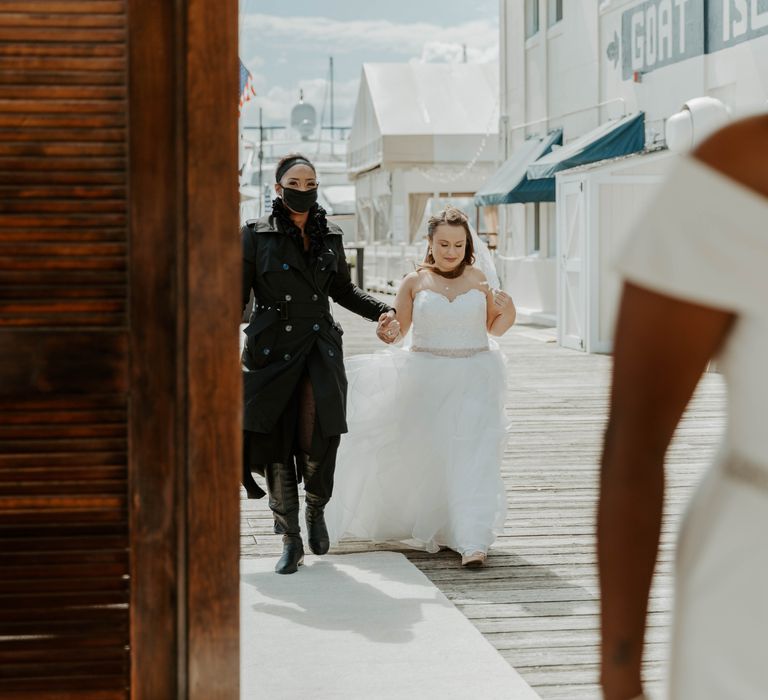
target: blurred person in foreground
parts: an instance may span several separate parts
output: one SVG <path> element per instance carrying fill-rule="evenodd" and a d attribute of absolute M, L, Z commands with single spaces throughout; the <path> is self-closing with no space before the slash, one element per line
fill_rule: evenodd
<path fill-rule="evenodd" d="M 716 356 L 728 390 L 728 423 L 718 456 L 691 498 L 678 541 L 669 700 L 756 700 L 768 697 L 768 356 L 768 115 L 739 121 L 714 134 L 690 155 L 681 156 L 665 185 L 652 202 L 618 262 L 625 284 L 617 323 L 610 417 L 605 437 L 598 516 L 598 555 L 600 572 L 602 632 L 601 682 L 605 700 L 643 698 L 641 667 L 649 592 L 658 548 L 664 491 L 664 459 L 670 440 L 709 360 Z"/>

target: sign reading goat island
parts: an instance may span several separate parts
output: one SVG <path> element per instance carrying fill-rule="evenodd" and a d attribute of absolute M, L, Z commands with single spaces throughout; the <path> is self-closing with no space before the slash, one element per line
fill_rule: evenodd
<path fill-rule="evenodd" d="M 635 73 L 648 73 L 656 69 L 690 58 L 724 49 L 768 33 L 768 0 L 649 0 L 636 5 L 622 14 L 622 63 L 623 79 L 629 79 Z"/>

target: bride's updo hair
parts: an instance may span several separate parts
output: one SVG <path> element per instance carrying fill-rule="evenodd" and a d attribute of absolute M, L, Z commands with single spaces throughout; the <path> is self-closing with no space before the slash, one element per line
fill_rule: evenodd
<path fill-rule="evenodd" d="M 448 206 L 437 214 L 429 218 L 427 225 L 428 248 L 423 263 L 418 266 L 418 270 L 426 269 L 446 278 L 453 278 L 461 276 L 466 266 L 474 264 L 475 260 L 474 249 L 468 218 L 464 212 L 454 206 Z M 462 227 L 466 233 L 464 258 L 455 270 L 447 272 L 438 269 L 431 251 L 435 231 L 438 226 L 443 224 Z"/>

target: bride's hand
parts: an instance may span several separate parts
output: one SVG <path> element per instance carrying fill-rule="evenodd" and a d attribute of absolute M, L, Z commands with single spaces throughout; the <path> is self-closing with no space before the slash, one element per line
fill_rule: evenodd
<path fill-rule="evenodd" d="M 400 325 L 395 316 L 394 311 L 390 311 L 380 316 L 376 332 L 378 338 L 384 342 L 390 344 L 396 341 L 400 334 Z"/>
<path fill-rule="evenodd" d="M 494 305 L 498 311 L 502 314 L 509 311 L 510 309 L 514 307 L 511 297 L 505 292 L 499 289 L 494 289 L 493 292 Z"/>

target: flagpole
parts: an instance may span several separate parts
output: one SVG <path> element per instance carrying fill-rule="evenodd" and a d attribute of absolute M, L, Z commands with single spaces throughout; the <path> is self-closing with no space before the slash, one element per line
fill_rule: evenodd
<path fill-rule="evenodd" d="M 259 217 L 263 216 L 265 207 L 264 206 L 263 166 L 263 123 L 262 119 L 263 115 L 263 111 L 262 107 L 259 107 L 259 150 L 258 154 L 259 166 L 259 190 L 260 194 L 259 199 Z"/>

